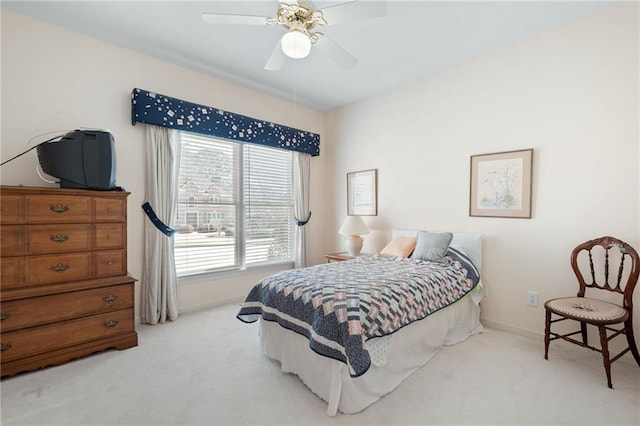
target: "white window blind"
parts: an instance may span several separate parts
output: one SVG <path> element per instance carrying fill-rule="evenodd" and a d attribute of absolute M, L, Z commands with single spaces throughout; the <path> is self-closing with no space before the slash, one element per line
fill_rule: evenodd
<path fill-rule="evenodd" d="M 244 213 L 246 236 L 245 261 L 247 265 L 266 261 L 279 260 L 289 260 L 294 258 L 293 250 L 294 238 L 293 199 L 291 177 L 291 152 L 247 144 L 244 146 Z"/>
<path fill-rule="evenodd" d="M 241 269 L 259 264 L 289 261 L 293 260 L 294 229 L 291 175 L 291 152 L 254 145 L 237 143 L 183 132 L 181 138 L 181 154 L 175 241 L 174 247 L 177 275 L 182 276 L 205 273 L 225 269 Z"/>

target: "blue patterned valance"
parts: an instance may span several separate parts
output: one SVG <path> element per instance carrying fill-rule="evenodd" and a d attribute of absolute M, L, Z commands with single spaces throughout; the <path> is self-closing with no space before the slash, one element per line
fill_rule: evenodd
<path fill-rule="evenodd" d="M 135 88 L 132 92 L 132 125 L 138 122 L 172 128 L 226 139 L 258 144 L 307 153 L 313 156 L 319 156 L 320 135 L 312 132 L 297 129 L 198 104 Z"/>

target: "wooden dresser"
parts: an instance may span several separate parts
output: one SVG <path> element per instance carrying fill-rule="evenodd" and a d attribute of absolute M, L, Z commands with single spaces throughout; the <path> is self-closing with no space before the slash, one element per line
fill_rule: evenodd
<path fill-rule="evenodd" d="M 1 376 L 9 376 L 24 371 L 62 363 L 75 358 L 110 348 L 124 349 L 138 345 L 134 317 L 134 278 L 127 275 L 126 192 L 2 186 L 0 192 L 1 269 L 0 274 L 0 337 Z"/>

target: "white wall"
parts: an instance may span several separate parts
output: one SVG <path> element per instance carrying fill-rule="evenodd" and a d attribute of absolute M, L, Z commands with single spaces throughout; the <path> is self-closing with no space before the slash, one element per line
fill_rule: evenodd
<path fill-rule="evenodd" d="M 543 333 L 544 311 L 542 304 L 548 298 L 574 294 L 578 287 L 569 266 L 569 254 L 578 243 L 610 233 L 640 249 L 639 198 L 639 52 L 638 3 L 623 3 L 604 10 L 405 85 L 375 97 L 329 113 L 327 125 L 327 180 L 337 197 L 326 227 L 337 230 L 346 213 L 345 174 L 350 171 L 378 168 L 378 216 L 364 219 L 373 232 L 366 237 L 364 251 L 377 252 L 389 238 L 392 227 L 478 232 L 484 235 L 484 279 L 490 296 L 482 303 L 484 321 L 530 334 Z M 470 155 L 534 148 L 533 193 L 533 219 L 481 218 L 468 216 Z M 539 292 L 540 306 L 536 308 L 526 306 L 527 290 Z M 640 335 L 640 291 L 635 292 L 636 335 Z M 342 243 L 334 232 L 333 249 L 341 248 Z"/>
<path fill-rule="evenodd" d="M 324 114 L 314 111 L 140 54 L 2 9 L 2 102 L 1 157 L 3 161 L 27 149 L 32 138 L 34 143 L 46 140 L 42 133 L 85 127 L 108 128 L 116 139 L 117 183 L 131 192 L 128 201 L 128 270 L 136 279 L 142 279 L 143 237 L 143 223 L 145 217 L 140 207 L 144 200 L 144 125 L 131 126 L 130 91 L 136 87 L 321 134 L 321 152 L 324 138 Z M 243 298 L 256 280 L 274 270 L 220 277 L 214 281 L 194 282 L 179 287 L 179 304 L 181 311 Z M 312 159 L 312 189 L 311 208 L 314 214 L 309 226 L 309 239 L 317 243 L 311 245 L 310 259 L 316 263 L 323 260 L 323 216 L 320 212 L 324 202 L 324 155 Z M 0 176 L 2 185 L 48 186 L 35 175 L 36 157 L 30 153 L 2 167 Z M 135 297 L 139 301 L 139 283 Z"/>

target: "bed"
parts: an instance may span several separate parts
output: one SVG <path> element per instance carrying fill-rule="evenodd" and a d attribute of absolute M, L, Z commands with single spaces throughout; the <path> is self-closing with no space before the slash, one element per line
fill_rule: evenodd
<path fill-rule="evenodd" d="M 432 358 L 442 346 L 456 344 L 481 331 L 479 304 L 483 294 L 480 273 L 482 262 L 482 240 L 479 234 L 454 233 L 446 253 L 446 262 L 433 262 L 377 255 L 363 256 L 350 261 L 326 264 L 278 273 L 266 278 L 255 285 L 242 305 L 237 317 L 244 322 L 259 321 L 259 331 L 263 355 L 280 362 L 282 371 L 297 374 L 310 390 L 328 403 L 327 413 L 332 416 L 339 412 L 350 414 L 361 411 L 395 389 L 402 381 Z M 344 280 L 373 280 L 364 276 L 367 271 L 381 280 L 370 287 L 358 286 L 359 292 L 368 294 L 357 296 L 359 308 L 348 294 L 352 288 L 341 284 Z M 385 295 L 394 305 L 409 305 L 410 313 L 391 315 L 380 300 L 385 298 L 377 289 L 399 289 Z M 417 235 L 417 230 L 393 231 L 393 238 Z M 285 299 L 296 302 L 288 313 L 279 304 Z M 317 285 L 310 290 L 318 276 L 328 279 L 330 284 Z M 389 285 L 384 280 L 388 275 L 394 282 Z M 459 283 L 447 283 L 457 277 Z M 354 279 L 352 272 L 360 275 Z"/>

